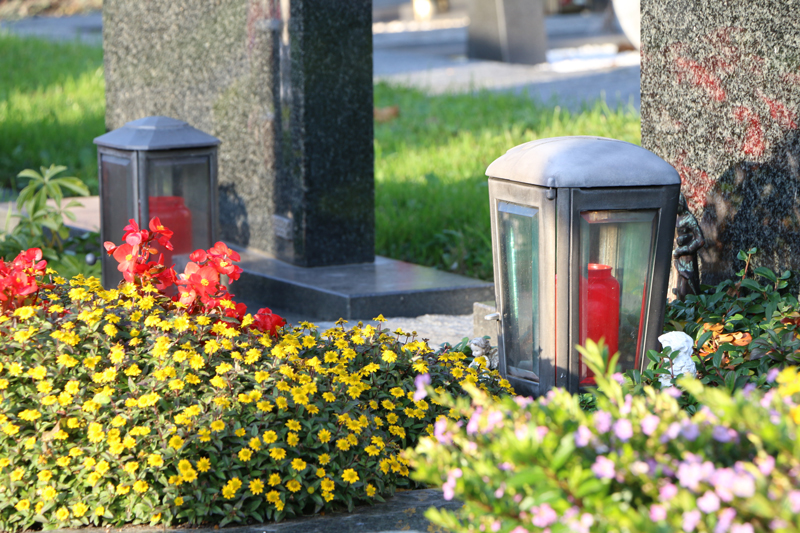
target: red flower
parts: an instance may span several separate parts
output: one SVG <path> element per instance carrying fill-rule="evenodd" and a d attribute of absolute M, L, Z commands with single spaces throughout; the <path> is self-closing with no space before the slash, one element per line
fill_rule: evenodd
<path fill-rule="evenodd" d="M 157 242 L 168 250 L 173 250 L 173 246 L 170 240 L 173 236 L 173 232 L 161 224 L 159 217 L 153 217 L 149 224 L 150 231 L 156 236 Z"/>
<path fill-rule="evenodd" d="M 270 335 L 277 336 L 277 329 L 285 325 L 286 323 L 285 319 L 276 314 L 272 313 L 271 309 L 267 308 L 260 308 L 254 318 L 254 323 L 252 327 L 263 332 L 269 332 Z"/>
<path fill-rule="evenodd" d="M 139 249 L 139 245 L 131 245 L 126 243 L 114 249 L 113 258 L 119 262 L 118 270 L 123 273 L 124 279 L 129 282 L 133 282 L 133 275 L 135 272 Z"/>

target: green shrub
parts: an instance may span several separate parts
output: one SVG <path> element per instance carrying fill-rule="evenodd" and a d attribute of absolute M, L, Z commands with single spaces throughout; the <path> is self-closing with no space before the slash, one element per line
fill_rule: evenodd
<path fill-rule="evenodd" d="M 433 354 L 423 342 L 361 324 L 349 330 L 339 326 L 324 332 L 307 323 L 273 337 L 249 326 L 259 317 L 225 317 L 226 300 L 194 317 L 148 284 L 123 283 L 118 290 L 103 290 L 97 279 L 77 277 L 69 281 L 57 278 L 0 318 L 0 388 L 3 392 L 0 419 L 0 529 L 15 532 L 39 525 L 44 528 L 145 523 L 226 523 L 271 520 L 381 500 L 398 486 L 410 486 L 404 448 L 415 445 L 420 434 L 432 432 L 435 419 L 451 413 L 448 407 L 413 399 L 415 377 L 427 374 L 438 391 L 458 394 L 464 384 L 476 384 L 494 395 L 509 387 L 483 371 L 467 368 L 462 353 Z"/>
<path fill-rule="evenodd" d="M 763 393 L 752 386 L 731 396 L 724 388 L 708 387 L 688 377 L 681 384 L 705 406 L 692 417 L 679 406 L 672 394 L 647 387 L 640 396 L 628 393 L 629 382 L 603 368 L 606 358 L 591 340 L 584 352 L 587 363 L 598 377 L 597 410 L 589 415 L 579 407 L 579 398 L 557 389 L 536 400 L 519 397 L 494 401 L 479 391 L 472 391 L 473 402 L 441 398 L 470 420 L 464 427 L 451 422 L 437 423 L 434 437 L 422 438 L 411 460 L 417 479 L 443 487 L 446 497 L 464 500 L 464 507 L 456 512 L 431 510 L 427 517 L 451 531 L 482 531 L 522 533 L 527 531 L 576 532 L 620 531 L 625 532 L 713 531 L 717 532 L 796 531 L 800 526 L 800 450 L 797 446 L 800 420 L 800 377 L 792 366 L 779 375 L 780 388 Z"/>
<path fill-rule="evenodd" d="M 753 257 L 757 252 L 756 248 L 738 253 L 743 266 L 735 279 L 726 280 L 713 287 L 706 286 L 700 295 L 688 295 L 685 301 L 674 300 L 667 305 L 667 331 L 683 331 L 695 340 L 693 359 L 697 368 L 697 377 L 704 385 L 724 387 L 731 393 L 751 382 L 760 388 L 769 388 L 776 374 L 787 366 L 800 364 L 800 305 L 796 296 L 797 275 L 789 270 L 778 274 L 765 267 L 752 268 Z M 649 385 L 660 390 L 659 376 L 668 373 L 668 353 L 651 351 L 649 367 L 641 374 L 637 371 L 629 371 L 629 376 L 639 387 Z M 696 400 L 686 393 L 679 402 L 692 413 L 696 408 Z"/>

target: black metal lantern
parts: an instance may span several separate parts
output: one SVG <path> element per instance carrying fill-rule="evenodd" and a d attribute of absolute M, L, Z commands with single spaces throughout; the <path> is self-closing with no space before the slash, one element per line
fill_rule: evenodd
<path fill-rule="evenodd" d="M 178 120 L 166 117 L 154 116 L 130 122 L 118 129 L 93 139 L 98 146 L 98 160 L 101 215 L 101 239 L 119 244 L 125 227 L 132 218 L 145 230 L 151 217 L 159 217 L 163 225 L 174 232 L 172 239 L 173 251 L 163 250 L 166 265 L 175 264 L 179 271 L 183 269 L 191 252 L 199 248 L 208 249 L 216 241 L 218 232 L 217 173 L 217 156 L 219 140 Z M 122 278 L 114 258 L 104 254 L 102 265 L 103 286 L 107 288 L 115 287 Z"/>
<path fill-rule="evenodd" d="M 616 140 L 593 137 L 562 137 L 529 142 L 511 149 L 488 167 L 496 298 L 499 314 L 499 370 L 521 394 L 541 395 L 556 385 L 574 391 L 595 382 L 575 346 L 603 338 L 612 355 L 619 349 L 621 370 L 644 368 L 647 349 L 655 349 L 662 330 L 681 178 L 674 168 L 654 154 L 636 145 Z"/>

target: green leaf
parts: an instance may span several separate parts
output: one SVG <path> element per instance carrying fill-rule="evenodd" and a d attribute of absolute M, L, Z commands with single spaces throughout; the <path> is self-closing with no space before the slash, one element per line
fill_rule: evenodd
<path fill-rule="evenodd" d="M 765 267 L 758 267 L 754 269 L 754 274 L 761 276 L 766 278 L 774 284 L 778 279 L 777 275 L 770 269 Z"/>
<path fill-rule="evenodd" d="M 748 278 L 741 281 L 741 286 L 750 290 L 757 291 L 764 291 L 763 287 L 761 286 L 754 280 Z"/>
<path fill-rule="evenodd" d="M 516 474 L 510 478 L 506 482 L 509 487 L 519 487 L 531 485 L 535 485 L 539 482 L 546 478 L 544 470 L 538 466 L 534 466 Z"/>

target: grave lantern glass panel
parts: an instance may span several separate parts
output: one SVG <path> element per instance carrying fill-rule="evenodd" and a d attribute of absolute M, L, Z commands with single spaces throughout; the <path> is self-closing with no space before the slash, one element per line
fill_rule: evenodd
<path fill-rule="evenodd" d="M 173 250 L 159 249 L 164 255 L 165 265 L 175 265 L 180 272 L 187 262 L 189 254 L 197 248 L 210 248 L 217 239 L 217 153 L 220 140 L 196 129 L 181 121 L 165 117 L 147 117 L 127 124 L 94 140 L 98 147 L 98 160 L 101 208 L 101 240 L 119 243 L 125 227 L 132 218 L 145 230 L 151 217 L 159 217 L 163 225 L 174 232 L 172 239 Z M 107 288 L 115 287 L 122 278 L 114 258 L 103 254 L 103 285 Z"/>
<path fill-rule="evenodd" d="M 576 345 L 603 338 L 611 355 L 619 350 L 622 370 L 644 368 L 646 350 L 655 349 L 663 323 L 680 184 L 680 178 L 675 169 L 652 153 L 630 143 L 595 137 L 565 137 L 536 141 L 516 146 L 488 167 L 496 298 L 498 303 L 500 371 L 521 394 L 540 395 L 556 385 L 573 391 L 594 384 L 594 377 L 582 361 Z"/>

